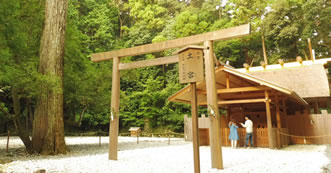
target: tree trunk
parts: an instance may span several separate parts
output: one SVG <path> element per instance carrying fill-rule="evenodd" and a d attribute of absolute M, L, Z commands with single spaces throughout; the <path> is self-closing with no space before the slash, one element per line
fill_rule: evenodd
<path fill-rule="evenodd" d="M 13 87 L 12 90 L 12 95 L 14 110 L 14 119 L 13 119 L 15 126 L 16 132 L 17 130 L 18 135 L 24 144 L 26 148 L 26 149 L 29 153 L 31 150 L 31 141 L 27 130 L 24 125 L 21 118 L 20 117 L 21 113 L 21 109 L 20 104 L 18 93 L 15 87 Z"/>
<path fill-rule="evenodd" d="M 149 132 L 150 130 L 150 119 L 148 118 L 144 118 L 144 131 Z"/>
<path fill-rule="evenodd" d="M 29 137 L 29 135 L 26 129 L 24 129 L 24 122 L 23 124 L 20 118 L 21 111 L 20 113 L 20 104 L 18 95 L 17 91 L 15 87 L 13 87 L 11 93 L 12 91 L 12 96 L 14 111 L 14 115 L 11 115 L 5 108 L 0 105 L 0 111 L 4 113 L 6 115 L 11 119 L 12 119 L 15 129 L 26 148 L 27 152 L 31 152 L 32 145 L 31 147 L 31 141 Z M 9 130 L 8 129 L 8 125 L 6 122 L 5 127 L 5 131 Z"/>
<path fill-rule="evenodd" d="M 34 152 L 45 154 L 53 154 L 66 153 L 66 147 L 64 137 L 63 108 L 63 64 L 66 20 L 67 8 L 68 4 L 67 0 L 46 0 L 45 13 L 45 24 L 41 41 L 40 57 L 39 72 L 44 75 L 52 81 L 56 81 L 56 88 L 43 83 L 41 87 L 41 92 L 38 98 L 35 114 L 33 128 L 33 138 L 32 145 Z"/>
<path fill-rule="evenodd" d="M 29 99 L 27 99 L 27 112 L 30 126 L 32 129 L 33 121 L 33 113 L 31 105 L 31 100 Z"/>
<path fill-rule="evenodd" d="M 81 126 L 82 118 L 84 114 L 87 109 L 87 106 L 85 106 L 80 114 L 80 115 L 77 125 L 78 123 L 78 127 L 80 127 Z"/>
<path fill-rule="evenodd" d="M 252 59 L 249 57 L 248 53 L 248 49 L 247 48 L 243 48 L 243 50 L 245 57 L 245 61 L 247 64 L 251 64 Z"/>

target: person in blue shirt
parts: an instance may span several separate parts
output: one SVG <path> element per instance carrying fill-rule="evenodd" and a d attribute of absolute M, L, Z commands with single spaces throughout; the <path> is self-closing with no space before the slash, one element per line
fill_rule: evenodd
<path fill-rule="evenodd" d="M 231 140 L 231 146 L 232 148 L 236 148 L 238 139 L 239 139 L 238 132 L 238 127 L 235 122 L 231 121 L 230 121 L 228 125 L 230 129 L 229 139 Z"/>

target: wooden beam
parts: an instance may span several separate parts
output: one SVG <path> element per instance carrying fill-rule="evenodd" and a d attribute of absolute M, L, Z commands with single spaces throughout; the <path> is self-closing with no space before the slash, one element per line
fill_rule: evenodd
<path fill-rule="evenodd" d="M 250 34 L 250 24 L 243 25 L 226 29 L 200 34 L 192 36 L 180 38 L 178 39 L 166 41 L 150 44 L 128 48 L 117 50 L 106 52 L 92 54 L 91 59 L 94 62 L 98 62 L 108 60 L 117 57 L 133 56 L 138 55 L 150 53 L 163 51 L 164 50 L 192 45 L 199 44 L 209 40 L 212 41 L 216 41 L 223 40 L 245 36 Z"/>
<path fill-rule="evenodd" d="M 275 101 L 276 111 L 277 127 L 278 128 L 282 128 L 280 114 L 279 99 L 278 95 L 276 93 L 275 99 L 276 97 Z"/>
<path fill-rule="evenodd" d="M 229 89 L 230 87 L 230 82 L 229 73 L 226 73 L 226 88 Z"/>
<path fill-rule="evenodd" d="M 222 100 L 235 99 L 251 99 L 260 98 L 264 98 L 264 93 L 259 92 L 257 93 L 238 93 L 232 94 L 234 93 L 221 94 L 220 97 Z"/>
<path fill-rule="evenodd" d="M 175 102 L 179 102 L 189 104 L 191 104 L 191 102 L 186 100 L 180 99 L 175 99 L 171 101 Z"/>
<path fill-rule="evenodd" d="M 253 103 L 262 103 L 267 101 L 263 98 L 261 99 L 252 99 L 236 100 L 224 100 L 216 102 L 219 104 L 217 105 L 223 105 L 238 104 Z M 207 105 L 207 102 L 202 102 L 200 103 L 198 104 L 200 105 Z"/>
<path fill-rule="evenodd" d="M 266 102 L 266 100 L 264 99 L 246 99 L 244 100 L 232 100 L 222 101 L 218 101 L 218 104 L 221 105 L 236 104 L 252 103 Z"/>
<path fill-rule="evenodd" d="M 238 88 L 222 89 L 218 89 L 217 92 L 219 94 L 229 93 L 244 92 L 258 91 L 262 91 L 270 89 L 271 88 L 269 88 L 265 86 L 253 86 L 251 87 L 242 87 Z"/>
<path fill-rule="evenodd" d="M 216 85 L 224 87 L 225 87 L 227 86 L 223 84 L 216 81 Z"/>
<path fill-rule="evenodd" d="M 240 84 L 237 83 L 233 80 L 230 81 L 231 83 L 237 86 L 244 86 L 242 85 L 247 84 L 249 86 L 256 84 L 255 83 L 248 80 L 243 80 L 242 78 L 232 74 L 230 74 L 230 75 L 232 79 L 237 79 L 235 80 L 240 81 Z"/>
<path fill-rule="evenodd" d="M 216 90 L 215 68 L 214 64 L 213 53 L 214 55 L 213 49 L 213 45 L 212 41 L 206 41 L 203 46 L 209 47 L 209 49 L 204 51 L 205 68 L 206 74 L 205 80 L 206 80 L 207 99 L 208 105 L 208 110 L 210 122 L 210 138 L 211 158 L 212 168 L 223 169 L 222 150 L 221 134 L 220 129 L 221 129 L 220 122 L 220 118 L 219 111 L 217 103 L 218 100 Z"/>
<path fill-rule="evenodd" d="M 272 121 L 271 116 L 270 105 L 269 101 L 268 101 L 264 104 L 266 104 L 266 112 L 267 120 L 268 136 L 268 140 L 269 148 L 275 148 L 274 143 L 274 137 L 272 129 Z M 267 100 L 269 100 L 269 92 L 267 91 L 265 91 L 265 99 Z"/>
<path fill-rule="evenodd" d="M 262 36 L 262 42 L 263 54 L 265 63 L 268 65 L 268 61 L 266 51 L 265 42 L 263 32 L 261 38 Z"/>
<path fill-rule="evenodd" d="M 280 115 L 279 100 L 277 93 L 275 94 L 276 102 L 275 100 L 276 112 L 277 128 L 277 132 L 282 128 L 282 125 Z M 282 139 L 279 133 L 277 133 L 276 132 L 277 140 L 277 148 L 283 147 L 280 145 L 282 145 L 282 141 L 281 141 Z"/>
<path fill-rule="evenodd" d="M 270 89 L 271 88 L 269 88 L 265 86 L 253 86 L 251 87 L 243 87 L 237 88 L 221 89 L 217 89 L 217 94 L 233 93 L 242 92 L 247 92 L 258 91 L 262 91 Z M 206 94 L 206 90 L 205 92 L 201 92 L 201 94 Z"/>
<path fill-rule="evenodd" d="M 308 38 L 308 42 L 310 57 L 310 58 L 313 62 L 315 60 L 313 54 L 312 49 L 311 40 L 312 39 Z"/>
<path fill-rule="evenodd" d="M 113 64 L 112 83 L 112 87 L 111 106 L 111 111 L 110 126 L 109 131 L 110 129 L 109 136 L 109 160 L 116 160 L 118 159 L 117 155 L 118 151 L 118 140 L 119 120 L 119 110 L 120 90 L 120 78 L 119 63 L 120 61 L 118 57 L 113 58 Z"/>
<path fill-rule="evenodd" d="M 204 90 L 202 90 L 198 89 L 197 92 L 198 95 L 206 95 L 206 91 Z"/>
<path fill-rule="evenodd" d="M 147 60 L 140 61 L 128 63 L 120 63 L 119 66 L 119 70 L 124 70 L 138 68 L 153 66 L 166 64 L 177 63 L 178 61 L 179 55 L 174 55 L 166 57 L 158 58 Z"/>

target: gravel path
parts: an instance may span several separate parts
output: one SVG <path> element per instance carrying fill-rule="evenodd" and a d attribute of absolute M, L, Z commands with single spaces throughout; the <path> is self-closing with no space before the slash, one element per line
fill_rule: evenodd
<path fill-rule="evenodd" d="M 327 145 L 327 148 L 325 153 L 329 160 L 328 164 L 323 167 L 323 173 L 331 173 L 331 145 Z"/>
<path fill-rule="evenodd" d="M 5 152 L 6 139 L 0 136 L 0 172 L 11 173 L 11 172 L 26 173 L 31 173 L 39 169 L 45 169 L 47 173 L 63 173 L 67 172 L 74 173 L 101 173 L 105 172 L 120 173 L 128 173 L 132 172 L 147 173 L 179 173 L 194 172 L 193 167 L 193 152 L 192 143 L 183 141 L 183 139 L 171 139 L 171 144 L 168 145 L 168 138 L 140 138 L 139 144 L 136 143 L 136 138 L 124 137 L 119 137 L 119 144 L 118 161 L 112 161 L 108 160 L 108 138 L 103 136 L 101 148 L 97 145 L 99 141 L 98 137 L 66 137 L 69 152 L 65 155 L 49 156 L 31 155 L 25 154 L 22 144 L 18 138 L 11 138 L 10 149 L 9 153 Z M 242 148 L 234 149 L 227 147 L 222 147 L 224 170 L 211 169 L 210 147 L 206 146 L 200 147 L 200 162 L 201 172 L 218 173 L 230 173 L 234 172 L 245 173 L 267 172 L 276 173 L 282 172 L 291 173 L 316 173 L 327 172 L 331 170 L 330 158 L 331 154 L 331 150 L 330 146 L 322 145 L 294 145 L 278 150 L 272 150 L 264 148 L 244 149 Z"/>

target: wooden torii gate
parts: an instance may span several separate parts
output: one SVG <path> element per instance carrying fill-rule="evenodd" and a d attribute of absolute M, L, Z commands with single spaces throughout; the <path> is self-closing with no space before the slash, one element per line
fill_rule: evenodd
<path fill-rule="evenodd" d="M 118 151 L 117 147 L 118 145 L 119 111 L 120 89 L 120 70 L 124 70 L 129 69 L 167 64 L 178 62 L 178 55 L 158 58 L 154 59 L 129 63 L 120 63 L 120 57 L 132 56 L 156 52 L 158 52 L 169 49 L 204 43 L 203 44 L 206 49 L 204 49 L 205 74 L 207 93 L 208 112 L 211 113 L 210 116 L 211 125 L 210 130 L 210 140 L 211 152 L 212 168 L 223 169 L 222 153 L 221 146 L 220 121 L 219 111 L 218 109 L 215 76 L 214 54 L 213 47 L 213 41 L 218 41 L 245 36 L 250 34 L 250 25 L 248 24 L 239 26 L 201 34 L 172 40 L 149 44 L 128 48 L 106 52 L 92 54 L 91 59 L 94 62 L 99 62 L 113 59 L 112 87 L 111 106 L 110 131 L 109 134 L 109 160 L 118 160 Z"/>

